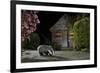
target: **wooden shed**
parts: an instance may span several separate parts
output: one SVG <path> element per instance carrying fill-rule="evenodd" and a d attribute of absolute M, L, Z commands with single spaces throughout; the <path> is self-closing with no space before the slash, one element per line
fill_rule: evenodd
<path fill-rule="evenodd" d="M 50 28 L 50 30 L 52 33 L 52 43 L 55 43 L 56 45 L 60 45 L 61 49 L 68 47 L 68 43 L 67 34 L 67 26 L 69 22 L 68 21 L 68 16 L 69 15 L 65 14 Z"/>

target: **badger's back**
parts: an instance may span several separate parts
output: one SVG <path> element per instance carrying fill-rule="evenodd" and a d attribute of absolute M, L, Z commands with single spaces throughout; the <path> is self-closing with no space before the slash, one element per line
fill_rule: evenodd
<path fill-rule="evenodd" d="M 47 45 L 41 45 L 39 46 L 38 46 L 37 50 L 40 51 L 45 51 L 49 49 Z"/>

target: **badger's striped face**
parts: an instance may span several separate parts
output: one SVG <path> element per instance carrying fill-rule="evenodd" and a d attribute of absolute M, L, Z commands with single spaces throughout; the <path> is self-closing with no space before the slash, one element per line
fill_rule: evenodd
<path fill-rule="evenodd" d="M 48 54 L 51 55 L 53 55 L 53 52 L 50 50 L 48 50 Z"/>

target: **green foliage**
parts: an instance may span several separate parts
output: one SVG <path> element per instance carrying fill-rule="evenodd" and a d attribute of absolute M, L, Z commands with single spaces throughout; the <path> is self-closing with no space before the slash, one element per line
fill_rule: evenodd
<path fill-rule="evenodd" d="M 74 41 L 75 47 L 78 51 L 79 50 L 86 48 L 89 50 L 89 46 L 90 36 L 90 24 L 89 17 L 84 15 L 81 17 L 80 18 L 80 19 L 75 22 L 73 27 L 74 37 Z"/>
<path fill-rule="evenodd" d="M 36 50 L 40 43 L 40 38 L 38 34 L 34 32 L 30 35 L 30 37 L 25 40 L 24 44 L 25 44 L 24 48 L 27 49 L 31 49 Z"/>

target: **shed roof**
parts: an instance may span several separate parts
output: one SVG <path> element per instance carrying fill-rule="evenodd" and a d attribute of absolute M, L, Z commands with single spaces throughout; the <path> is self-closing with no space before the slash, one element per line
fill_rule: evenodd
<path fill-rule="evenodd" d="M 52 27 L 50 29 L 51 32 L 56 31 L 60 31 L 67 30 L 68 19 L 68 15 L 66 14 L 64 14 Z"/>

